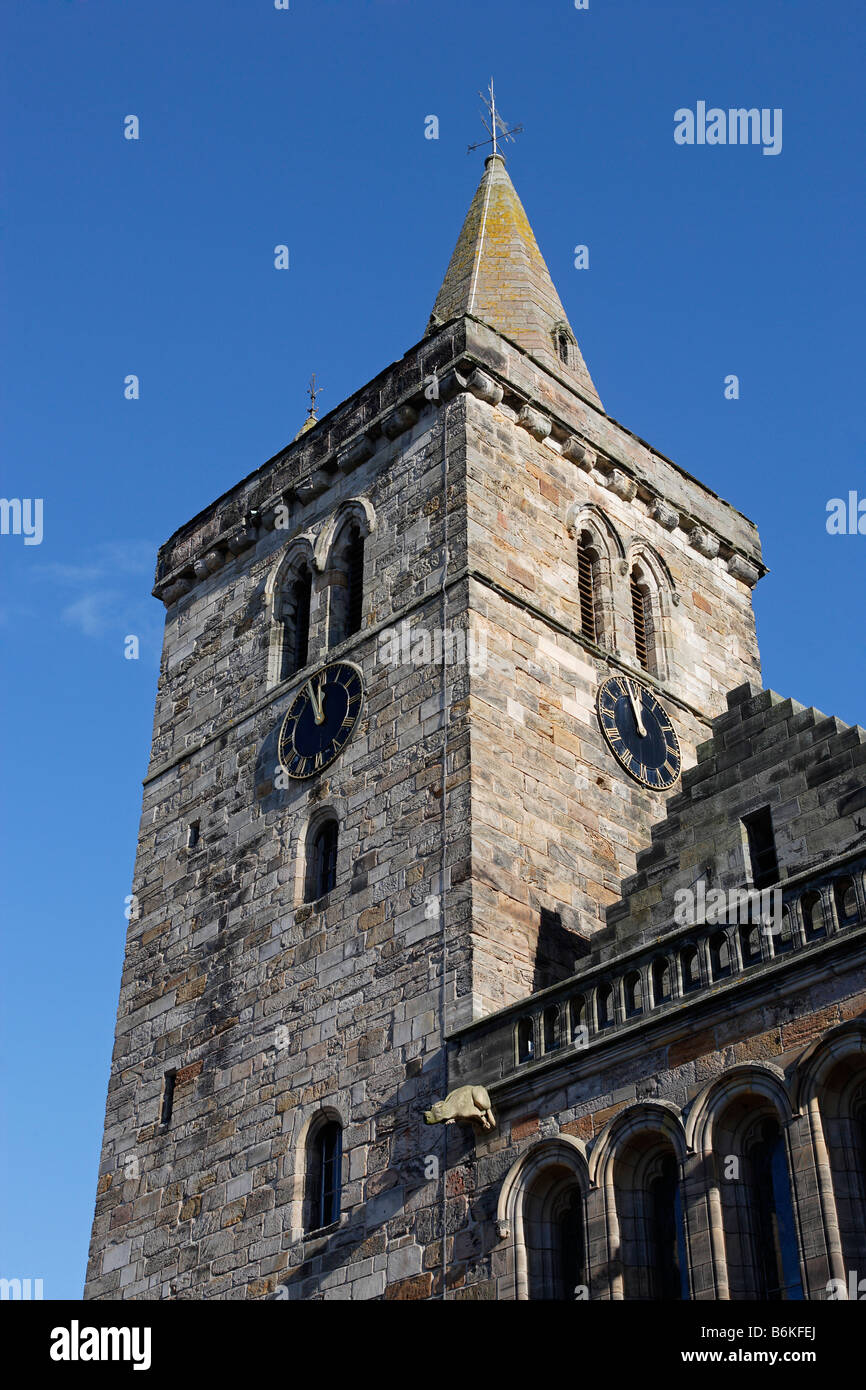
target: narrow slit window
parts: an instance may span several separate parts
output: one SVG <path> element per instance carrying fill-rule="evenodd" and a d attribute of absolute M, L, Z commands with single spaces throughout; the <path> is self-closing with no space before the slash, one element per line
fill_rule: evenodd
<path fill-rule="evenodd" d="M 305 666 L 308 660 L 309 633 L 312 587 L 312 573 L 306 568 L 295 579 L 289 588 L 284 638 L 282 678 L 287 679 Z"/>
<path fill-rule="evenodd" d="M 172 1116 L 175 1088 L 176 1072 L 173 1070 L 166 1073 L 164 1079 L 163 1092 L 160 1116 L 160 1124 L 165 1126 L 169 1124 Z"/>
<path fill-rule="evenodd" d="M 192 850 L 199 844 L 200 836 L 200 821 L 196 820 L 189 823 L 187 839 L 187 847 Z"/>
<path fill-rule="evenodd" d="M 759 889 L 775 884 L 779 879 L 779 869 L 770 807 L 765 807 L 742 819 L 747 834 L 753 881 L 754 886 Z"/>
<path fill-rule="evenodd" d="M 578 581 L 581 629 L 583 636 L 592 641 L 597 641 L 597 627 L 595 615 L 595 586 L 594 557 L 587 543 L 587 537 L 582 534 L 577 549 L 578 571 Z"/>
<path fill-rule="evenodd" d="M 636 573 L 632 570 L 630 582 L 635 638 L 635 648 L 638 661 L 644 670 L 650 671 L 648 630 L 649 626 L 647 609 L 649 601 L 648 596 L 640 586 Z"/>

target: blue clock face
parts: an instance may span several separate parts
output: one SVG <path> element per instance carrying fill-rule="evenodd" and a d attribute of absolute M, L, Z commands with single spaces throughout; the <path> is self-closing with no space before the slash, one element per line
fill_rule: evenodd
<path fill-rule="evenodd" d="M 316 775 L 336 759 L 350 738 L 357 722 L 363 700 L 363 677 L 359 668 L 349 662 L 338 662 L 324 668 L 308 679 L 297 693 L 283 721 L 278 740 L 278 758 L 285 772 L 294 779 L 303 779 Z"/>
<path fill-rule="evenodd" d="M 653 790 L 667 790 L 678 780 L 681 769 L 681 756 L 677 737 L 667 713 L 649 689 L 640 682 L 625 676 L 616 676 L 605 681 L 598 691 L 597 708 L 602 731 L 615 758 L 634 779 Z"/>

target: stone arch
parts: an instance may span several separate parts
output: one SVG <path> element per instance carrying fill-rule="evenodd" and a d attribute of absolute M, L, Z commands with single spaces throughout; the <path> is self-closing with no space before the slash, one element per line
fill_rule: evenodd
<path fill-rule="evenodd" d="M 307 896 L 310 848 L 317 833 L 326 823 L 336 822 L 338 836 L 338 856 L 340 847 L 339 836 L 342 824 L 339 807 L 332 801 L 314 806 L 299 829 L 296 842 L 294 877 L 294 902 L 298 907 L 308 901 Z"/>
<path fill-rule="evenodd" d="M 847 1271 L 866 1269 L 866 1021 L 858 1019 L 841 1024 L 816 1041 L 804 1053 L 797 1067 L 796 1102 L 798 1111 L 806 1118 L 812 1147 L 830 1274 L 848 1294 Z"/>
<path fill-rule="evenodd" d="M 738 1065 L 709 1084 L 696 1098 L 686 1125 L 686 1139 L 697 1154 L 703 1173 L 703 1197 L 706 1203 L 715 1296 L 722 1299 L 756 1299 L 799 1296 L 804 1283 L 797 1219 L 790 1130 L 794 1114 L 782 1071 L 770 1062 L 749 1062 Z M 774 1233 L 772 1250 L 766 1236 L 771 1226 Z"/>
<path fill-rule="evenodd" d="M 365 498 L 353 498 L 341 503 L 321 533 L 316 548 L 317 560 L 322 570 L 322 588 L 327 600 L 327 647 L 332 649 L 361 630 L 367 600 L 365 580 L 365 543 L 375 526 L 375 514 L 371 504 Z"/>
<path fill-rule="evenodd" d="M 605 552 L 610 561 L 626 559 L 626 550 L 617 528 L 598 504 L 575 501 L 570 504 L 566 516 L 566 526 L 569 536 L 574 539 L 581 528 L 588 529 Z"/>
<path fill-rule="evenodd" d="M 568 1297 L 565 1285 L 576 1270 L 579 1275 L 574 1284 L 588 1286 L 585 1201 L 590 1186 L 585 1148 L 582 1142 L 566 1134 L 536 1143 L 516 1160 L 503 1181 L 497 1207 L 498 1232 L 512 1242 L 511 1290 L 504 1297 L 519 1300 Z M 571 1234 L 580 1249 L 570 1251 L 563 1247 Z"/>
<path fill-rule="evenodd" d="M 625 550 L 619 532 L 601 508 L 594 504 L 572 502 L 566 516 L 566 527 L 575 544 L 578 593 L 582 632 L 598 645 L 613 651 L 617 649 L 617 606 L 615 600 L 615 567 L 624 562 Z M 585 610 L 587 584 L 592 590 L 592 631 L 587 632 Z"/>
<path fill-rule="evenodd" d="M 737 1065 L 709 1083 L 697 1096 L 691 1106 L 685 1128 L 688 1147 L 698 1152 L 704 1151 L 708 1140 L 712 1142 L 712 1129 L 715 1120 L 730 1099 L 742 1092 L 753 1092 L 766 1098 L 778 1108 L 780 1119 L 787 1123 L 794 1113 L 782 1070 L 770 1062 L 745 1062 Z"/>
<path fill-rule="evenodd" d="M 683 1171 L 688 1151 L 679 1107 L 668 1101 L 640 1101 L 618 1113 L 603 1130 L 590 1161 L 590 1179 L 603 1193 L 610 1293 L 614 1300 L 678 1299 L 689 1296 L 689 1259 Z"/>
<path fill-rule="evenodd" d="M 330 1122 L 336 1122 L 345 1134 L 348 1119 L 334 1102 L 312 1104 L 298 1108 L 294 1113 L 290 1142 L 284 1161 L 284 1176 L 291 1180 L 291 1196 L 289 1204 L 289 1221 L 293 1241 L 304 1239 L 308 1234 L 305 1207 L 307 1199 L 308 1169 L 308 1157 L 316 1128 Z M 345 1151 L 342 1155 L 341 1185 L 345 1186 L 347 1174 L 348 1157 Z"/>
<path fill-rule="evenodd" d="M 315 563 L 318 571 L 324 573 L 329 567 L 334 546 L 347 523 L 355 520 L 362 535 L 366 540 L 376 529 L 377 522 L 375 510 L 371 502 L 365 497 L 358 496 L 342 501 L 323 526 L 315 543 Z"/>
<path fill-rule="evenodd" d="M 629 547 L 625 571 L 630 590 L 629 611 L 632 617 L 633 636 L 637 650 L 635 603 L 637 594 L 641 595 L 649 674 L 660 680 L 666 680 L 671 674 L 673 655 L 673 610 L 678 598 L 675 582 L 668 566 L 657 550 L 643 538 L 634 538 Z"/>
<path fill-rule="evenodd" d="M 309 530 L 295 537 L 286 545 L 271 569 L 265 584 L 265 598 L 267 606 L 269 631 L 267 685 L 271 687 L 283 681 L 286 658 L 286 643 L 290 640 L 293 615 L 291 608 L 291 590 L 294 577 L 299 575 L 306 569 L 312 577 L 311 595 L 315 593 L 315 581 L 314 536 Z"/>

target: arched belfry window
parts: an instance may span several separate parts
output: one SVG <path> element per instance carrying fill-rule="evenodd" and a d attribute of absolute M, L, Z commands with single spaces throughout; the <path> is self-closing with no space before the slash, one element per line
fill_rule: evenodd
<path fill-rule="evenodd" d="M 307 1194 L 306 1198 L 305 1227 L 307 1231 L 315 1231 L 339 1222 L 341 1207 L 342 1146 L 342 1128 L 339 1121 L 322 1116 L 310 1128 L 307 1144 L 306 1163 Z"/>
<path fill-rule="evenodd" d="M 728 1283 L 731 1299 L 771 1301 L 803 1299 L 797 1237 L 786 1144 L 780 1116 L 772 1100 L 753 1089 L 736 1090 L 713 1123 L 713 1147 L 723 1226 Z"/>
<path fill-rule="evenodd" d="M 630 585 L 635 641 L 635 651 L 638 661 L 642 668 L 648 672 L 652 670 L 650 655 L 650 634 L 652 623 L 650 598 L 647 589 L 641 585 L 637 570 L 633 568 L 630 575 Z"/>
<path fill-rule="evenodd" d="M 302 565 L 288 576 L 283 588 L 281 616 L 283 627 L 280 680 L 288 679 L 308 663 L 309 633 L 312 587 L 312 573 L 308 565 Z"/>
<path fill-rule="evenodd" d="M 362 624 L 364 587 L 364 536 L 358 521 L 353 521 L 346 526 L 335 546 L 331 565 L 328 646 L 333 647 L 360 630 Z"/>
<path fill-rule="evenodd" d="M 314 902 L 332 891 L 336 885 L 338 842 L 339 831 L 336 816 L 329 815 L 312 823 L 307 833 L 305 887 L 304 898 L 305 902 Z"/>
<path fill-rule="evenodd" d="M 598 600 L 599 560 L 598 552 L 593 545 L 590 532 L 584 531 L 579 534 L 577 549 L 579 603 L 581 632 L 589 640 L 595 642 L 599 640 Z"/>
<path fill-rule="evenodd" d="M 618 1223 L 618 1261 L 622 1284 L 622 1296 L 627 1300 L 688 1300 L 689 1291 L 685 1228 L 678 1159 L 667 1135 L 651 1130 L 627 1132 L 617 1146 L 613 1159 L 615 1205 Z"/>
<path fill-rule="evenodd" d="M 771 1301 L 802 1299 L 794 1217 L 783 1134 L 775 1117 L 761 1119 L 747 1137 L 744 1145 L 749 1188 L 755 1284 L 753 1296 L 759 1299 Z"/>

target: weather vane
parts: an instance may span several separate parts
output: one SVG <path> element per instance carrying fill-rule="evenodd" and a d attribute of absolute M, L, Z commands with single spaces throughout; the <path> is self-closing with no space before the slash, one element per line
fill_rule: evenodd
<path fill-rule="evenodd" d="M 325 388 L 316 388 L 316 373 L 312 373 L 309 385 L 307 389 L 311 402 L 307 413 L 309 419 L 316 420 L 316 398 Z"/>
<path fill-rule="evenodd" d="M 522 123 L 510 128 L 496 112 L 493 80 L 491 76 L 488 97 L 479 92 L 482 101 L 486 107 L 489 115 L 489 121 L 482 115 L 480 119 L 490 138 L 484 141 L 469 145 L 466 153 L 470 153 L 476 149 L 492 143 L 492 155 L 498 154 L 498 142 L 500 136 L 503 142 L 512 140 L 515 135 L 523 131 Z"/>

